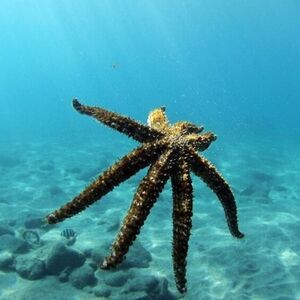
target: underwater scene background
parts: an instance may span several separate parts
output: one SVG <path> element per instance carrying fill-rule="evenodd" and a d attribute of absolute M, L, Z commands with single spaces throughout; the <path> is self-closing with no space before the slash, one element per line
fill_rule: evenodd
<path fill-rule="evenodd" d="M 59 299 L 184 299 L 300 299 L 300 211 L 299 206 L 300 126 L 300 2 L 289 0 L 215 1 L 149 1 L 109 0 L 72 1 L 2 0 L 0 8 L 0 251 L 0 300 Z M 45 216 L 71 199 L 114 162 L 137 146 L 136 142 L 76 112 L 71 105 L 72 97 L 78 97 L 84 104 L 99 106 L 131 117 L 145 123 L 150 110 L 164 105 L 171 122 L 184 120 L 203 125 L 219 137 L 203 154 L 214 163 L 232 187 L 237 201 L 240 227 L 245 236 L 242 240 L 233 239 L 228 230 L 222 207 L 214 194 L 197 178 L 193 176 L 194 196 L 193 221 L 187 264 L 188 292 L 182 295 L 176 290 L 172 266 L 172 197 L 170 181 L 165 187 L 123 264 L 110 272 L 94 268 L 108 252 L 145 170 L 132 177 L 82 213 L 56 225 L 45 225 Z"/>

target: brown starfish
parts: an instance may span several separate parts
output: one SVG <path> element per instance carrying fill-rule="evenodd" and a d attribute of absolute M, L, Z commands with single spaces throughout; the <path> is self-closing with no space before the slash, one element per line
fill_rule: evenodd
<path fill-rule="evenodd" d="M 78 100 L 74 99 L 73 106 L 79 112 L 93 117 L 104 124 L 129 136 L 141 143 L 141 146 L 126 155 L 105 171 L 90 185 L 71 201 L 47 216 L 48 223 L 55 224 L 82 211 L 143 168 L 150 166 L 147 174 L 142 180 L 135 194 L 131 205 L 115 241 L 112 246 L 110 255 L 105 258 L 101 266 L 104 269 L 109 269 L 121 263 L 144 223 L 159 195 L 168 179 L 171 178 L 173 197 L 173 264 L 177 288 L 182 293 L 186 292 L 186 260 L 188 249 L 188 244 L 192 223 L 192 208 L 193 192 L 190 171 L 201 178 L 217 195 L 224 209 L 229 229 L 232 235 L 237 238 L 243 238 L 243 234 L 238 230 L 237 211 L 234 197 L 228 184 L 210 162 L 196 152 L 203 151 L 217 138 L 212 132 L 201 133 L 203 128 L 188 122 L 180 122 L 170 125 L 165 114 L 165 108 L 158 108 L 149 113 L 148 126 L 116 113 L 97 107 L 91 107 L 80 104 Z"/>

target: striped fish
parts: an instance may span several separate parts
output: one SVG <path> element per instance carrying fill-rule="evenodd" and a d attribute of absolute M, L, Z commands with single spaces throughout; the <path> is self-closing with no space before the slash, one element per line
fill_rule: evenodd
<path fill-rule="evenodd" d="M 66 239 L 70 239 L 76 237 L 76 233 L 73 229 L 69 228 L 65 228 L 67 229 L 62 230 L 61 235 L 62 236 L 66 238 Z"/>

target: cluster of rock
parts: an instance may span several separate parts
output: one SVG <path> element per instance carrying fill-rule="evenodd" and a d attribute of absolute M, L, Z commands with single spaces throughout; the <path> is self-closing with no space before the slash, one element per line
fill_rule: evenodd
<path fill-rule="evenodd" d="M 166 279 L 148 275 L 146 269 L 139 275 L 138 268 L 148 268 L 151 260 L 151 256 L 149 252 L 144 249 L 141 244 L 137 243 L 132 248 L 127 260 L 116 270 L 108 271 L 102 271 L 97 267 L 103 258 L 100 248 L 96 249 L 87 249 L 82 252 L 74 248 L 69 246 L 63 241 L 52 242 L 52 243 L 40 241 L 39 245 L 34 245 L 18 236 L 13 227 L 4 223 L 0 223 L 0 270 L 6 272 L 16 272 L 23 278 L 29 280 L 35 280 L 44 279 L 48 276 L 53 276 L 63 283 L 69 282 L 73 286 L 78 289 L 84 289 L 86 292 L 91 293 L 96 297 L 105 297 L 110 299 L 114 299 L 114 294 L 119 295 L 130 295 L 130 299 L 175 299 L 168 289 L 168 283 Z M 107 249 L 109 247 L 101 247 Z"/>

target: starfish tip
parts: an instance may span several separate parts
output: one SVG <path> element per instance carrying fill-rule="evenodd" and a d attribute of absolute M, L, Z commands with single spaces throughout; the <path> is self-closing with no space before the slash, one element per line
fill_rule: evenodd
<path fill-rule="evenodd" d="M 244 234 L 240 232 L 237 236 L 238 239 L 241 239 L 245 237 L 245 235 Z"/>
<path fill-rule="evenodd" d="M 72 102 L 73 106 L 76 110 L 80 110 L 81 106 L 82 106 L 78 100 L 76 99 L 78 98 L 74 98 Z"/>
<path fill-rule="evenodd" d="M 46 217 L 46 222 L 47 220 L 48 224 L 53 224 L 57 223 L 57 219 L 54 214 L 51 214 Z"/>

